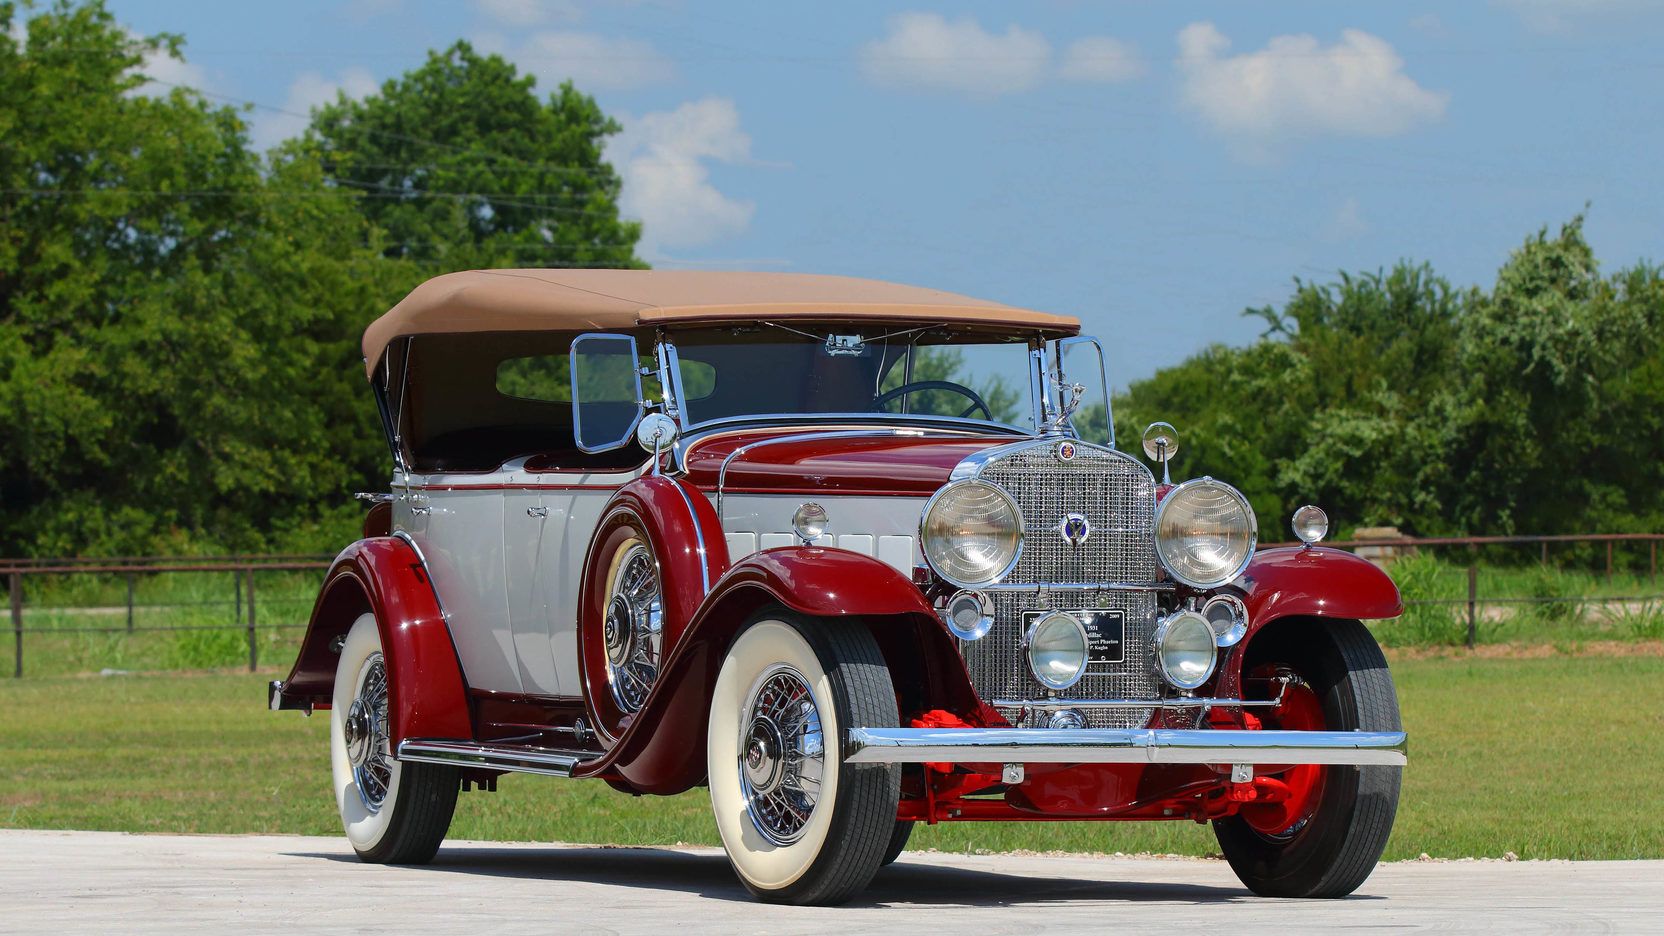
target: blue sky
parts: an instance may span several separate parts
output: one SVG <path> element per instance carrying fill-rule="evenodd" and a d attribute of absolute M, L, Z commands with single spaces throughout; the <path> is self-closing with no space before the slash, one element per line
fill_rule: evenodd
<path fill-rule="evenodd" d="M 305 124 L 295 115 L 340 91 L 361 96 L 459 37 L 509 57 L 548 88 L 569 75 L 627 127 L 608 150 L 626 177 L 625 211 L 647 223 L 642 253 L 659 265 L 855 274 L 927 285 L 1078 316 L 1108 344 L 1113 383 L 1123 386 L 1212 342 L 1248 343 L 1258 331 L 1241 309 L 1286 299 L 1294 276 L 1314 278 L 1423 258 L 1456 282 L 1488 284 L 1509 251 L 1538 226 L 1559 224 L 1592 202 L 1587 233 L 1608 268 L 1663 256 L 1664 4 L 1642 0 L 1478 0 L 1468 3 L 1152 3 L 768 4 L 554 0 L 295 0 L 275 5 L 213 0 L 110 0 L 120 20 L 138 32 L 182 32 L 187 62 L 153 62 L 152 75 L 262 105 L 250 113 L 258 141 L 269 144 Z"/>

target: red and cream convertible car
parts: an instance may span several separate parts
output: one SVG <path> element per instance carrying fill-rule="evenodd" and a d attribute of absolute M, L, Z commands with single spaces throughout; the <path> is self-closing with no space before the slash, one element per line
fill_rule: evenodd
<path fill-rule="evenodd" d="M 625 794 L 671 794 L 706 785 L 719 834 L 740 881 L 762 900 L 825 904 L 849 898 L 903 849 L 915 822 L 1051 820 L 1210 820 L 1230 865 L 1257 894 L 1332 898 L 1355 890 L 1374 868 L 1394 820 L 1406 743 L 1385 658 L 1361 621 L 1400 614 L 1400 596 L 1385 574 L 1349 553 L 1318 547 L 1328 520 L 1313 506 L 1292 518 L 1303 547 L 1256 551 L 1257 518 L 1239 491 L 1211 477 L 1168 483 L 1177 434 L 1155 423 L 1141 445 L 1162 476 L 1115 446 L 1099 342 L 1078 336 L 1078 320 L 920 288 L 838 277 L 744 273 L 502 270 L 453 273 L 423 284 L 366 330 L 363 357 L 392 452 L 392 482 L 327 575 L 293 672 L 269 688 L 272 709 L 330 711 L 334 792 L 348 840 L 366 862 L 424 863 L 444 839 L 460 790 L 493 790 L 504 772 L 602 780 Z"/>

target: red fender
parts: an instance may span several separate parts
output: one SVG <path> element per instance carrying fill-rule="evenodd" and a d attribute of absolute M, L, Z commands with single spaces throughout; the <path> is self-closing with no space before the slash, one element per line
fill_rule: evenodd
<path fill-rule="evenodd" d="M 287 702 L 327 707 L 332 697 L 337 660 L 334 644 L 364 612 L 375 614 L 392 693 L 389 703 L 390 736 L 393 744 L 410 737 L 472 738 L 466 682 L 434 589 L 417 552 L 407 541 L 391 536 L 356 541 L 337 556 L 322 585 L 297 660 L 279 692 Z"/>
<path fill-rule="evenodd" d="M 812 617 L 853 619 L 871 628 L 894 673 L 904 712 L 919 707 L 948 707 L 974 711 L 976 701 L 955 646 L 919 588 L 894 568 L 871 557 L 843 550 L 812 547 L 783 547 L 749 555 L 731 567 L 719 580 L 683 630 L 641 712 L 605 758 L 586 766 L 581 774 L 617 776 L 642 793 L 676 793 L 699 783 L 705 777 L 705 736 L 710 697 L 727 648 L 741 626 L 760 607 L 776 603 Z"/>
<path fill-rule="evenodd" d="M 1295 616 L 1358 619 L 1381 619 L 1399 616 L 1404 608 L 1394 581 L 1378 567 L 1350 552 L 1329 548 L 1288 547 L 1265 550 L 1254 555 L 1242 579 L 1249 613 L 1250 632 L 1277 618 Z"/>

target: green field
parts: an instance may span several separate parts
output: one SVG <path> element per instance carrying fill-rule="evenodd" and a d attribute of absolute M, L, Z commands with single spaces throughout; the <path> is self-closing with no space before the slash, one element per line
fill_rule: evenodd
<path fill-rule="evenodd" d="M 1411 760 L 1389 858 L 1499 856 L 1510 850 L 1523 858 L 1664 858 L 1664 784 L 1664 743 L 1664 662 L 1655 645 L 1636 645 L 1653 653 L 1633 656 L 1557 656 L 1539 659 L 1422 658 L 1394 662 L 1411 743 Z M 264 711 L 262 674 L 30 678 L 0 683 L 0 826 L 157 832 L 338 834 L 328 787 L 327 718 Z M 497 793 L 464 795 L 451 833 L 458 838 L 646 844 L 716 842 L 702 789 L 671 798 L 625 797 L 596 782 L 508 776 Z M 1179 823 L 948 824 L 917 831 L 913 847 L 952 850 L 1037 850 L 1214 853 L 1213 838 L 1205 826 Z"/>

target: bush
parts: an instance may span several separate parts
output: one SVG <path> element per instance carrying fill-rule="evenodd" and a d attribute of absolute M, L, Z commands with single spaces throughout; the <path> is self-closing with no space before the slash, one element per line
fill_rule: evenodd
<path fill-rule="evenodd" d="M 1445 565 L 1430 554 L 1417 553 L 1395 559 L 1388 568 L 1406 604 L 1401 618 L 1379 625 L 1377 632 L 1383 643 L 1392 646 L 1436 645 L 1451 646 L 1462 644 L 1466 639 L 1466 625 L 1460 614 L 1460 604 L 1417 604 L 1413 602 L 1461 598 L 1465 588 L 1462 570 Z"/>

